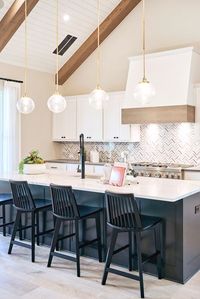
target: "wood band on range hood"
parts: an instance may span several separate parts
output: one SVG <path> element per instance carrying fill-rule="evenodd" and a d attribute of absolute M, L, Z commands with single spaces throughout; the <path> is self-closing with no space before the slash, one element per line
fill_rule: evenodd
<path fill-rule="evenodd" d="M 154 123 L 176 123 L 187 122 L 194 123 L 195 121 L 195 108 L 194 106 L 186 105 L 177 105 L 173 106 L 164 106 L 154 107 L 134 108 L 130 108 L 122 109 L 122 124 L 133 124 Z"/>

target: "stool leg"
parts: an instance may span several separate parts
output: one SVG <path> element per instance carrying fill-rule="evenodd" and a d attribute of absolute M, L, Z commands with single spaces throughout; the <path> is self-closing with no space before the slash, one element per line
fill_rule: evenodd
<path fill-rule="evenodd" d="M 52 262 L 53 254 L 55 250 L 57 242 L 59 232 L 61 224 L 61 220 L 58 218 L 56 218 L 55 221 L 55 229 L 53 235 L 50 251 L 49 256 L 47 267 L 50 267 Z"/>
<path fill-rule="evenodd" d="M 18 211 L 17 210 L 16 218 L 13 226 L 13 230 L 12 233 L 9 247 L 8 252 L 8 254 L 11 254 L 13 246 L 13 242 L 15 239 L 16 233 L 19 226 L 21 215 L 22 214 Z"/>
<path fill-rule="evenodd" d="M 129 271 L 132 271 L 133 269 L 132 257 L 133 251 L 133 250 L 132 246 L 133 248 L 132 243 L 132 232 L 128 232 L 129 244 Z"/>
<path fill-rule="evenodd" d="M 39 211 L 38 211 L 34 214 L 36 214 L 36 231 L 37 235 L 36 238 L 38 247 L 40 244 L 40 239 L 39 235 L 40 231 L 40 224 L 39 215 Z"/>
<path fill-rule="evenodd" d="M 96 227 L 98 242 L 98 252 L 99 262 L 102 262 L 102 252 L 101 237 L 101 226 L 100 217 L 100 213 L 97 213 L 95 220 L 96 222 Z"/>
<path fill-rule="evenodd" d="M 54 232 L 53 236 L 54 238 L 56 226 L 56 222 L 58 221 L 58 217 L 57 219 L 54 215 L 53 217 L 54 227 Z M 59 241 L 57 241 L 57 235 L 56 238 L 56 246 L 55 244 L 56 248 L 56 251 L 59 251 Z M 60 231 L 61 221 L 60 223 L 59 229 Z M 58 232 L 59 234 L 59 231 Z"/>
<path fill-rule="evenodd" d="M 32 262 L 35 262 L 35 212 L 31 212 L 31 256 Z"/>
<path fill-rule="evenodd" d="M 12 222 L 13 220 L 13 207 L 11 203 L 10 205 L 10 209 L 9 222 Z M 8 229 L 8 233 L 11 234 L 11 226 L 9 225 Z"/>
<path fill-rule="evenodd" d="M 42 217 L 42 229 L 44 233 L 46 230 L 46 223 L 47 215 L 47 211 L 44 211 Z M 42 234 L 42 244 L 44 244 L 45 238 L 44 234 L 43 236 Z"/>
<path fill-rule="evenodd" d="M 79 241 L 79 224 L 78 220 L 75 220 L 75 229 L 76 245 L 76 256 L 77 272 L 77 277 L 80 277 L 80 256 Z"/>
<path fill-rule="evenodd" d="M 2 208 L 2 214 L 3 220 L 2 218 L 3 222 L 3 236 L 6 236 L 6 225 L 5 227 L 6 221 L 6 215 L 5 206 L 3 203 Z"/>
<path fill-rule="evenodd" d="M 136 233 L 136 243 L 137 249 L 138 265 L 139 276 L 140 284 L 140 290 L 141 298 L 144 298 L 144 291 L 143 274 L 142 260 L 141 245 L 141 234 L 137 232 Z"/>
<path fill-rule="evenodd" d="M 22 231 L 22 214 L 20 213 L 19 227 L 19 239 L 22 240 L 23 240 Z"/>
<path fill-rule="evenodd" d="M 115 246 L 116 241 L 118 233 L 119 232 L 115 229 L 112 230 L 111 240 L 107 255 L 106 260 L 103 276 L 102 281 L 102 285 L 105 285 L 106 283 L 107 278 L 108 274 L 108 270 L 110 266 L 112 258 L 113 253 Z"/>
<path fill-rule="evenodd" d="M 82 242 L 84 243 L 86 239 L 86 226 L 87 228 L 86 223 L 87 225 L 86 219 L 84 219 L 81 221 L 82 229 Z M 84 255 L 85 253 L 85 248 L 84 246 L 81 250 L 81 255 Z"/>
<path fill-rule="evenodd" d="M 136 235 L 134 231 L 133 236 L 133 243 L 134 241 L 133 247 L 134 255 L 133 264 L 133 268 L 134 270 L 138 268 L 137 261 L 137 246 Z"/>
<path fill-rule="evenodd" d="M 28 224 L 28 215 L 29 214 L 25 213 L 24 218 L 24 225 L 27 226 Z M 26 228 L 24 231 L 24 238 L 26 241 L 26 236 L 27 236 L 26 232 Z"/>

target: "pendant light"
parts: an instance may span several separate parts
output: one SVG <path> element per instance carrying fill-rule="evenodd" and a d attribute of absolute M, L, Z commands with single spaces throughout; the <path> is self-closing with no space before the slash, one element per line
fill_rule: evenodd
<path fill-rule="evenodd" d="M 58 24 L 59 20 L 58 11 L 58 0 L 56 0 L 56 42 L 57 46 L 56 55 L 56 90 L 54 94 L 48 99 L 47 105 L 50 111 L 54 113 L 59 113 L 64 111 L 66 107 L 66 102 L 65 98 L 61 95 L 60 95 L 59 91 L 58 76 L 59 59 L 58 48 Z"/>
<path fill-rule="evenodd" d="M 28 57 L 27 38 L 27 0 L 25 0 L 25 65 L 24 84 L 24 96 L 21 97 L 17 102 L 17 108 L 20 113 L 24 114 L 28 114 L 32 112 L 34 110 L 35 106 L 34 102 L 31 98 L 27 96 L 27 81 L 28 63 Z"/>
<path fill-rule="evenodd" d="M 97 42 L 97 62 L 96 69 L 97 67 L 96 83 L 96 87 L 92 92 L 89 97 L 89 102 L 91 106 L 98 110 L 102 109 L 106 101 L 108 101 L 109 97 L 107 93 L 100 87 L 100 0 L 98 0 L 97 16 L 98 20 L 97 35 L 98 33 Z"/>
<path fill-rule="evenodd" d="M 142 0 L 142 11 L 143 9 L 142 16 L 142 22 L 143 40 L 143 77 L 142 81 L 137 84 L 134 94 L 134 97 L 143 104 L 147 104 L 149 101 L 149 99 L 155 95 L 155 90 L 152 84 L 147 80 L 146 75 L 146 50 L 145 31 L 145 0 Z"/>

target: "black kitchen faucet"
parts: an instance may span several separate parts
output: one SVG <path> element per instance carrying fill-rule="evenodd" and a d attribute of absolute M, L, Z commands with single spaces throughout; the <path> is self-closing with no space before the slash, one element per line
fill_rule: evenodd
<path fill-rule="evenodd" d="M 84 145 L 84 134 L 80 134 L 79 138 L 80 140 L 80 155 L 81 171 L 81 178 L 84 179 L 85 179 L 85 160 Z"/>

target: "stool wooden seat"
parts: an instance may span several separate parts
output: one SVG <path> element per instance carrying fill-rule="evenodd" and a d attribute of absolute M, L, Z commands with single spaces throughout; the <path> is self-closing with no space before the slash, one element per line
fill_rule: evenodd
<path fill-rule="evenodd" d="M 107 224 L 112 228 L 111 239 L 108 251 L 102 280 L 102 284 L 105 285 L 107 278 L 109 272 L 115 274 L 123 276 L 129 278 L 134 279 L 140 282 L 140 289 L 141 297 L 144 298 L 143 269 L 143 263 L 147 262 L 156 257 L 157 261 L 158 278 L 161 279 L 163 276 L 164 252 L 163 241 L 163 222 L 161 218 L 144 215 L 140 215 L 137 204 L 133 194 L 121 194 L 106 192 L 105 196 L 106 200 L 107 220 Z M 129 268 L 130 272 L 133 268 L 132 263 L 132 235 L 134 235 L 136 251 L 136 255 L 138 263 L 139 276 L 112 268 L 110 266 L 112 260 L 112 256 L 117 253 L 129 247 Z M 154 230 L 155 242 L 155 253 L 145 259 L 142 259 L 141 244 L 141 236 L 143 231 Z M 124 232 L 128 232 L 129 236 L 129 244 L 126 245 L 116 250 L 115 251 L 115 246 L 118 234 Z"/>
<path fill-rule="evenodd" d="M 77 276 L 80 277 L 80 249 L 84 247 L 92 244 L 97 242 L 98 246 L 98 250 L 99 262 L 103 261 L 102 260 L 101 232 L 100 215 L 102 209 L 94 207 L 79 205 L 77 203 L 71 186 L 62 186 L 50 184 L 53 210 L 53 214 L 56 219 L 55 224 L 55 230 L 53 236 L 49 257 L 47 266 L 50 267 L 52 262 L 53 256 L 55 256 L 76 262 L 77 268 Z M 81 242 L 79 239 L 79 221 L 88 219 L 90 218 L 94 218 L 96 223 L 96 232 L 97 236 L 95 239 Z M 57 241 L 75 236 L 76 248 L 76 257 L 71 256 L 57 252 L 55 252 Z M 59 237 L 59 233 L 60 227 L 62 222 L 66 222 L 68 221 L 73 221 L 75 224 L 75 232 L 68 235 Z"/>

